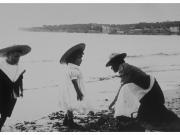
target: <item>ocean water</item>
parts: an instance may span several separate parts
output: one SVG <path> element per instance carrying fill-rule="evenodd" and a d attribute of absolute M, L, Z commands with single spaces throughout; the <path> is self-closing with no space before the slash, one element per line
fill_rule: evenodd
<path fill-rule="evenodd" d="M 58 93 L 62 80 L 61 72 L 62 72 L 59 60 L 62 55 L 67 49 L 76 44 L 82 42 L 86 44 L 86 48 L 81 67 L 85 77 L 88 94 L 91 97 L 96 108 L 105 109 L 113 97 L 119 86 L 119 80 L 115 79 L 100 81 L 92 81 L 92 80 L 100 77 L 104 78 L 114 74 L 110 69 L 105 67 L 106 62 L 108 61 L 109 55 L 113 52 L 126 52 L 128 56 L 126 62 L 137 66 L 156 77 L 164 91 L 171 90 L 179 88 L 180 80 L 180 36 L 171 36 L 135 35 L 118 35 L 96 34 L 59 33 L 51 32 L 37 32 L 15 31 L 10 34 L 7 32 L 3 34 L 5 38 L 1 38 L 0 45 L 2 47 L 6 45 L 17 44 L 29 44 L 32 48 L 32 52 L 20 59 L 26 70 L 24 77 L 24 89 L 25 87 L 24 97 L 19 99 L 15 107 L 11 118 L 5 124 L 10 124 L 19 121 L 30 120 L 34 120 L 39 118 L 54 111 L 61 110 L 58 106 Z"/>

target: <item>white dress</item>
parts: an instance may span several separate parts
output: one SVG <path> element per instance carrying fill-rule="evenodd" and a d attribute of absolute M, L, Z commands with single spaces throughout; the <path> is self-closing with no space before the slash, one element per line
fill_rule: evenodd
<path fill-rule="evenodd" d="M 76 111 L 80 113 L 87 114 L 91 109 L 91 107 L 89 103 L 88 99 L 86 95 L 84 83 L 82 72 L 80 70 L 79 66 L 78 66 L 74 64 L 69 63 L 68 65 L 64 65 L 64 73 L 63 75 L 64 79 L 60 88 L 60 100 L 59 104 L 61 109 L 65 111 L 69 110 L 74 111 Z M 78 100 L 77 99 L 77 95 L 76 91 L 72 82 L 73 79 L 77 79 L 77 82 L 80 89 L 84 96 L 82 101 Z"/>
<path fill-rule="evenodd" d="M 153 78 L 155 77 L 150 76 L 150 84 L 149 88 L 145 90 L 140 87 L 134 83 L 129 83 L 124 85 L 121 89 L 117 100 L 115 104 L 115 112 L 114 117 L 120 116 L 123 115 L 129 117 L 131 117 L 131 115 L 133 112 L 137 112 L 140 104 L 139 101 L 141 98 L 151 90 L 154 84 L 155 79 Z"/>

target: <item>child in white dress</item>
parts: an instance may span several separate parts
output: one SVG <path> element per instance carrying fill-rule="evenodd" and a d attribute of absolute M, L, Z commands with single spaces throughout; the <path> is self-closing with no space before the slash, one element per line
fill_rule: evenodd
<path fill-rule="evenodd" d="M 81 44 L 76 45 L 69 49 L 61 58 L 60 62 L 61 64 L 65 64 L 64 67 L 64 84 L 61 90 L 61 97 L 60 101 L 61 105 L 61 108 L 66 111 L 66 113 L 63 124 L 66 126 L 73 127 L 78 125 L 73 121 L 73 111 L 76 111 L 82 113 L 88 113 L 89 111 L 89 106 L 88 101 L 85 95 L 86 95 L 84 85 L 82 72 L 80 70 L 79 66 L 81 65 L 82 59 L 84 53 L 83 52 L 85 48 L 85 44 L 81 43 Z"/>

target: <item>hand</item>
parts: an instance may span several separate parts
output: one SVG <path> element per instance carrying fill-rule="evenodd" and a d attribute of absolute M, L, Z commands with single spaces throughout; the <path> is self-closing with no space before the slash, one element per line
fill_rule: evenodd
<path fill-rule="evenodd" d="M 109 105 L 109 110 L 112 110 L 113 109 L 111 105 Z"/>
<path fill-rule="evenodd" d="M 82 101 L 84 96 L 80 91 L 77 95 L 77 100 L 78 100 Z"/>
<path fill-rule="evenodd" d="M 23 97 L 23 93 L 21 93 L 20 96 Z"/>
<path fill-rule="evenodd" d="M 113 110 L 114 103 L 112 102 L 109 106 L 109 110 Z"/>

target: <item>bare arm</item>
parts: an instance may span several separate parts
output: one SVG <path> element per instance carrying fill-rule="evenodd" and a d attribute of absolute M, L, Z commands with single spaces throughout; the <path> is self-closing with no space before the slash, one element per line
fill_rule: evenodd
<path fill-rule="evenodd" d="M 109 106 L 110 111 L 114 105 L 115 104 L 117 100 L 121 89 L 123 85 L 121 85 L 120 88 L 119 88 L 117 93 L 114 99 L 110 105 Z"/>
<path fill-rule="evenodd" d="M 83 99 L 83 95 L 79 87 L 76 79 L 73 79 L 72 82 L 76 91 L 77 95 L 77 100 L 81 100 L 80 101 Z"/>

